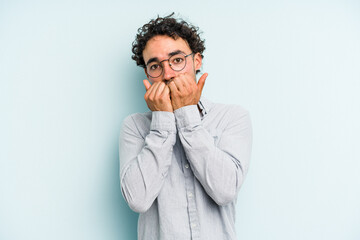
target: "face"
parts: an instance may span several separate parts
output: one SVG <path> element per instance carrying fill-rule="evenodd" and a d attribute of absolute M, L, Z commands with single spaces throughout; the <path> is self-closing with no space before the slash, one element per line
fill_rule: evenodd
<path fill-rule="evenodd" d="M 158 35 L 150 39 L 147 43 L 143 52 L 143 57 L 146 65 L 151 61 L 155 60 L 162 63 L 163 70 L 162 74 L 158 77 L 154 78 L 150 77 L 145 68 L 145 72 L 148 78 L 152 82 L 157 82 L 162 81 L 167 82 L 180 74 L 185 73 L 189 73 L 194 79 L 196 82 L 196 70 L 200 69 L 202 61 L 201 55 L 198 53 L 191 55 L 186 58 L 186 64 L 185 68 L 180 71 L 176 71 L 171 68 L 168 61 L 163 61 L 167 59 L 177 52 L 184 53 L 186 56 L 192 52 L 187 42 L 181 38 L 174 39 L 170 37 L 162 35 Z"/>

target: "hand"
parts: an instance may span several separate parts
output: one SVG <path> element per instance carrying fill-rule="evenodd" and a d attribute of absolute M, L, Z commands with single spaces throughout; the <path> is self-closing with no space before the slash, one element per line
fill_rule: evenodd
<path fill-rule="evenodd" d="M 170 98 L 170 91 L 168 86 L 163 82 L 155 82 L 152 86 L 146 78 L 143 82 L 146 89 L 146 94 L 145 92 L 144 98 L 147 104 L 148 108 L 152 111 L 164 111 L 173 112 L 173 110 Z"/>
<path fill-rule="evenodd" d="M 195 105 L 199 102 L 201 95 L 203 87 L 204 87 L 205 81 L 208 75 L 206 72 L 200 78 L 197 84 L 195 79 L 188 73 L 180 74 L 172 80 L 170 82 L 168 85 L 170 89 L 170 93 L 173 110 L 175 110 L 184 106 L 191 105 Z"/>

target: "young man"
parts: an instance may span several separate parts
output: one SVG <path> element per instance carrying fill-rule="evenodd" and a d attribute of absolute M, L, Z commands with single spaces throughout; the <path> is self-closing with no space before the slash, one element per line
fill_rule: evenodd
<path fill-rule="evenodd" d="M 140 213 L 138 224 L 138 239 L 178 239 L 182 240 L 191 239 L 221 240 L 236 239 L 235 230 L 235 205 L 238 192 L 247 172 L 250 158 L 252 135 L 251 123 L 248 112 L 238 105 L 215 104 L 200 96 L 208 73 L 203 74 L 196 83 L 196 75 L 201 67 L 205 42 L 199 37 L 197 28 L 181 20 L 174 19 L 171 15 L 166 17 L 152 20 L 139 29 L 136 39 L 133 44 L 133 58 L 139 66 L 143 67 L 147 78 L 143 81 L 146 91 L 144 98 L 151 112 L 130 115 L 124 120 L 120 138 L 120 177 L 122 194 L 132 210 Z"/>

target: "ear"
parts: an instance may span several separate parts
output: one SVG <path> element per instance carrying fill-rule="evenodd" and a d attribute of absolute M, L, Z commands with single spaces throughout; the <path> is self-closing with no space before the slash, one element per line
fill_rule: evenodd
<path fill-rule="evenodd" d="M 195 69 L 196 71 L 200 69 L 202 65 L 202 58 L 200 53 L 196 53 L 194 56 L 194 61 Z"/>

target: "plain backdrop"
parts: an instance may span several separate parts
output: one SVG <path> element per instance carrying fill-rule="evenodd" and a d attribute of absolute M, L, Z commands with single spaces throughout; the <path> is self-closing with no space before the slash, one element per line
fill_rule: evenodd
<path fill-rule="evenodd" d="M 268 1 L 262 0 L 218 1 L 75 1 L 71 0 L 47 1 L 0 0 L 0 239 L 9 240 L 83 240 L 136 239 L 137 214 L 130 210 L 121 196 L 119 178 L 118 137 L 122 121 L 129 113 L 148 111 L 143 98 L 145 92 L 142 82 L 145 73 L 131 59 L 131 45 L 138 28 L 158 15 L 163 16 L 173 12 L 201 28 L 206 42 L 202 72 L 209 72 L 202 95 L 215 102 L 239 104 L 250 111 L 254 133 L 253 152 L 249 172 L 238 196 L 236 227 L 239 240 L 319 240 L 356 240 L 360 239 L 360 152 L 359 147 L 360 123 L 360 2 L 343 0 Z"/>

